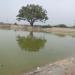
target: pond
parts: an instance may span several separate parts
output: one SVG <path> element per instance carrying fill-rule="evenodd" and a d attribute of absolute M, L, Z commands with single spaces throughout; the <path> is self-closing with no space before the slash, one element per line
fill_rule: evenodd
<path fill-rule="evenodd" d="M 36 32 L 26 32 L 22 31 L 6 30 L 0 30 L 0 75 L 18 75 L 24 72 L 26 72 L 30 71 L 34 69 L 36 69 L 37 66 L 42 66 L 46 64 L 51 63 L 56 61 L 61 60 L 65 58 L 69 57 L 73 55 L 75 55 L 75 37 L 73 36 L 54 34 L 50 33 Z"/>

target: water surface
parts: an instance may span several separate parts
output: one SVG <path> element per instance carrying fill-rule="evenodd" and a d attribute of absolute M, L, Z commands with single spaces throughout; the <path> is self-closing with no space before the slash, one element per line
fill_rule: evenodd
<path fill-rule="evenodd" d="M 57 35 L 50 33 L 46 33 L 30 32 L 17 31 L 11 30 L 0 30 L 0 75 L 15 75 L 20 74 L 20 73 L 29 71 L 34 69 L 38 66 L 41 66 L 46 64 L 51 63 L 55 61 L 56 61 L 69 57 L 73 55 L 75 55 L 75 39 L 74 35 L 72 38 L 72 36 L 64 35 Z"/>

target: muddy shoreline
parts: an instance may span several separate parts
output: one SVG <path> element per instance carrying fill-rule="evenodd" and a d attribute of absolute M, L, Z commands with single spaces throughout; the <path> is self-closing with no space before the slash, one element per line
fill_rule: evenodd
<path fill-rule="evenodd" d="M 46 28 L 38 27 L 34 27 L 22 25 L 1 25 L 0 23 L 0 29 L 8 29 L 12 30 L 10 29 L 17 31 L 27 31 L 40 32 L 47 32 L 58 33 L 67 34 L 65 33 L 70 34 L 75 34 L 75 28 L 64 28 L 56 27 Z"/>
<path fill-rule="evenodd" d="M 55 62 L 56 63 L 49 64 L 43 67 L 38 67 L 40 68 L 35 70 L 35 71 L 27 73 L 23 73 L 22 75 L 75 75 L 75 57 L 70 57 L 72 58 L 67 58 L 67 59 Z"/>

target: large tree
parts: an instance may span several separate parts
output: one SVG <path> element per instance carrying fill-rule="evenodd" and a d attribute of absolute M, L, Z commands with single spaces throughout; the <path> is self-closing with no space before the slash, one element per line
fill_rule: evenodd
<path fill-rule="evenodd" d="M 47 20 L 48 19 L 47 15 L 47 11 L 40 6 L 39 5 L 29 4 L 31 5 L 24 6 L 19 10 L 19 14 L 17 15 L 17 19 L 20 20 L 25 20 L 29 22 L 32 27 L 34 23 L 34 22 L 41 21 L 42 21 L 42 22 Z"/>

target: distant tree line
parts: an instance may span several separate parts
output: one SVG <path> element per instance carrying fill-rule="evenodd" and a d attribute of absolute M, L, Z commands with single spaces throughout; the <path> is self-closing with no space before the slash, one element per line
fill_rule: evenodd
<path fill-rule="evenodd" d="M 49 25 L 35 25 L 32 27 L 37 27 L 46 28 L 50 28 L 54 27 L 59 28 L 75 28 L 75 25 L 71 26 L 67 26 L 66 24 L 61 24 L 53 25 L 47 24 Z M 12 24 L 11 22 L 10 24 L 8 23 L 0 22 L 0 25 L 12 25 Z M 12 23 L 15 25 L 21 25 L 19 24 L 15 22 L 16 23 Z M 25 24 L 23 25 L 28 26 L 30 25 L 25 25 Z"/>
<path fill-rule="evenodd" d="M 53 26 L 56 27 L 67 28 L 68 26 L 64 24 L 60 24 Z"/>
<path fill-rule="evenodd" d="M 75 25 L 71 26 L 67 26 L 66 24 L 59 24 L 57 25 L 52 25 L 54 26 L 50 25 L 44 25 L 40 27 L 45 28 L 50 28 L 54 27 L 59 28 L 75 28 Z"/>
<path fill-rule="evenodd" d="M 51 27 L 63 28 L 75 28 L 75 26 L 68 26 L 65 24 L 57 24 L 59 25 L 55 25 Z"/>
<path fill-rule="evenodd" d="M 65 24 L 61 24 L 55 25 L 51 25 L 47 24 L 49 25 L 34 25 L 34 27 L 39 27 L 46 28 L 50 28 L 54 27 L 59 28 L 75 28 L 75 26 L 68 26 Z"/>

